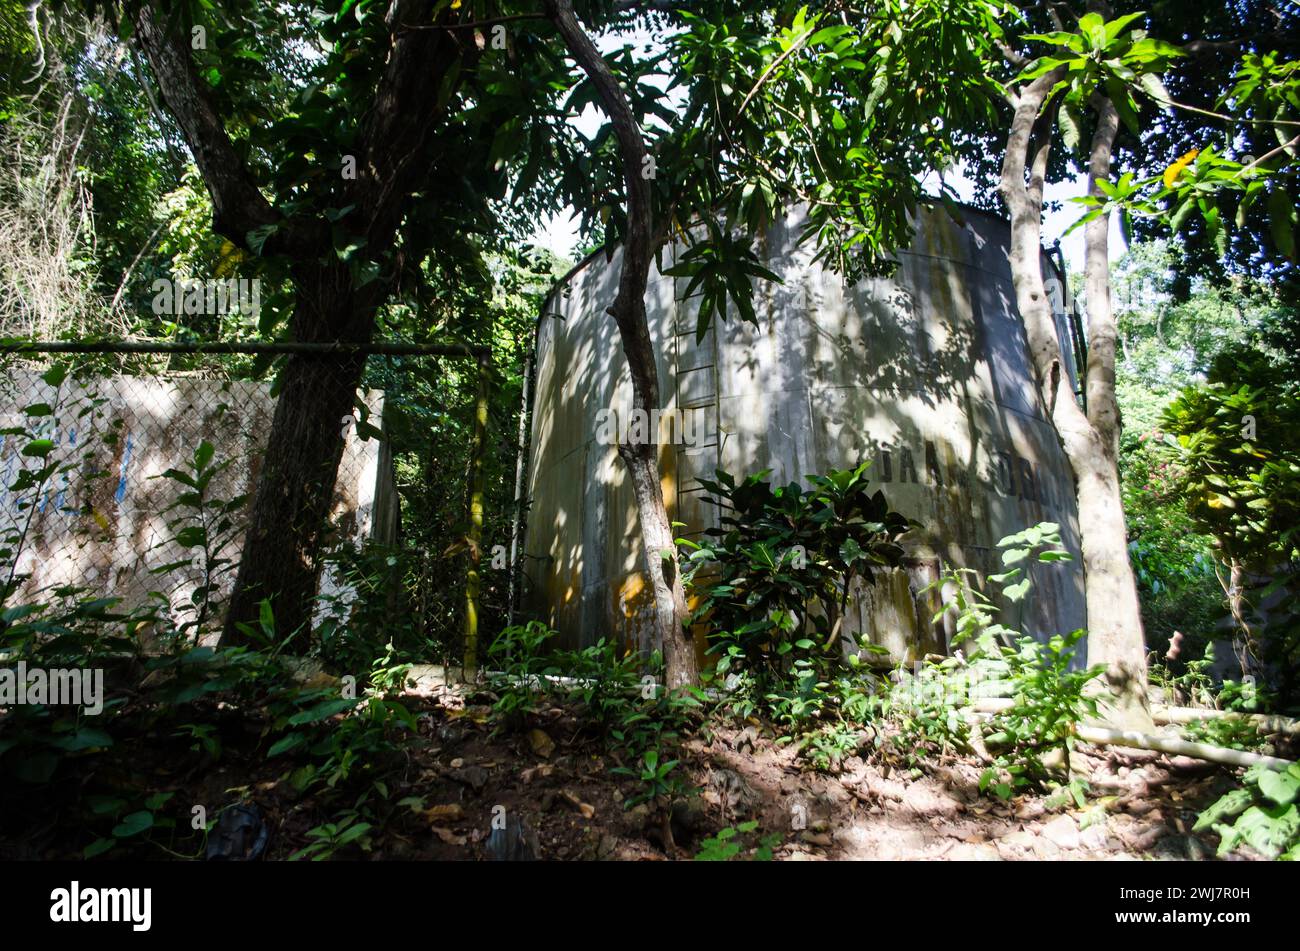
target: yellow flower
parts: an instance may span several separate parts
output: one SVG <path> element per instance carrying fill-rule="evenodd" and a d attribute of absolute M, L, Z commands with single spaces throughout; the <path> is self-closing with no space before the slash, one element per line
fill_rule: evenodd
<path fill-rule="evenodd" d="M 1185 168 L 1186 169 L 1199 153 L 1200 149 L 1192 149 L 1181 157 L 1167 168 L 1163 175 L 1163 183 L 1166 188 L 1171 188 Z"/>

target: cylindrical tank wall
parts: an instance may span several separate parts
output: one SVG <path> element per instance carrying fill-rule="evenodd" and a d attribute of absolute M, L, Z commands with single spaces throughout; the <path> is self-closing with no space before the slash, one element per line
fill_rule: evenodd
<path fill-rule="evenodd" d="M 755 298 L 758 327 L 732 319 L 695 342 L 698 299 L 680 299 L 688 280 L 653 274 L 646 301 L 665 410 L 660 429 L 660 462 L 669 514 L 689 537 L 716 523 L 697 480 L 721 468 L 739 476 L 768 468 L 778 484 L 870 459 L 869 475 L 896 509 L 922 524 L 909 538 L 907 567 L 860 591 L 851 630 L 865 633 L 900 661 L 948 648 L 944 632 L 930 623 L 938 601 L 920 591 L 947 566 L 998 571 L 997 540 L 1043 520 L 1061 524 L 1065 545 L 1078 555 L 1077 519 L 1070 470 L 1033 383 L 1024 331 L 1016 310 L 1007 256 L 1008 225 L 999 218 L 969 210 L 960 224 L 943 211 L 925 210 L 894 274 L 850 285 L 812 260 L 813 248 L 796 244 L 801 219 L 797 211 L 761 236 L 755 252 L 784 283 L 759 283 Z M 616 291 L 621 255 L 594 256 L 573 272 L 548 299 L 538 329 L 525 559 L 530 608 L 574 646 L 607 637 L 643 644 L 651 607 L 631 486 L 607 431 L 608 411 L 622 421 L 630 404 L 630 380 L 617 329 L 606 311 Z M 1076 561 L 1038 567 L 1030 600 L 1015 609 L 1024 628 L 1042 636 L 1085 626 L 1081 565 Z M 1068 369 L 1073 371 L 1065 293 L 1044 257 Z"/>

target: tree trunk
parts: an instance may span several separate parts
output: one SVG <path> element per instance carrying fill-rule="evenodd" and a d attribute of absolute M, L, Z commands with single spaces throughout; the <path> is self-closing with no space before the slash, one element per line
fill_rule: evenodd
<path fill-rule="evenodd" d="M 629 446 L 622 445 L 619 452 L 631 475 L 641 530 L 646 569 L 651 579 L 654 602 L 654 637 L 664 656 L 667 686 L 673 688 L 693 683 L 699 675 L 693 645 L 687 636 L 688 611 L 682 582 L 680 577 L 673 533 L 666 511 L 654 445 Z"/>
<path fill-rule="evenodd" d="M 1112 698 L 1107 717 L 1129 729 L 1151 729 L 1147 704 L 1145 653 L 1135 585 L 1129 560 L 1117 469 L 1118 417 L 1114 393 L 1114 322 L 1110 312 L 1108 279 L 1105 283 L 1104 313 L 1099 324 L 1093 324 L 1092 300 L 1089 296 L 1090 333 L 1086 391 L 1092 420 L 1075 399 L 1064 364 L 1042 276 L 1041 253 L 1042 196 L 1055 119 L 1054 108 L 1042 109 L 1049 92 L 1062 75 L 1057 69 L 1022 87 L 1012 101 L 1015 109 L 999 186 L 1011 216 L 1011 267 L 1018 306 L 1025 328 L 1040 393 L 1075 477 L 1084 568 L 1089 637 L 1089 663 L 1104 663 Z M 1113 127 L 1106 141 L 1106 166 L 1089 170 L 1108 172 Z M 1089 245 L 1090 266 L 1097 248 L 1094 240 Z M 1105 267 L 1106 247 L 1100 244 L 1101 261 Z"/>
<path fill-rule="evenodd" d="M 1225 590 L 1232 617 L 1238 629 L 1234 642 L 1234 651 L 1244 678 L 1251 673 L 1251 660 L 1254 655 L 1254 635 L 1247 617 L 1247 602 L 1245 596 L 1245 586 L 1247 579 L 1242 562 L 1234 556 L 1228 560 L 1229 572 L 1229 583 Z"/>
<path fill-rule="evenodd" d="M 394 278 L 358 289 L 334 253 L 334 232 L 341 224 L 308 210 L 285 213 L 291 204 L 313 205 L 306 192 L 277 208 L 268 202 L 246 157 L 228 136 L 218 97 L 199 75 L 180 22 L 143 3 L 134 6 L 135 39 L 147 57 L 165 103 L 185 139 L 212 198 L 214 231 L 260 257 L 285 256 L 290 262 L 296 301 L 290 330 L 298 342 L 364 343 L 370 339 L 377 307 L 395 288 Z M 280 638 L 307 630 L 316 589 L 319 561 L 344 442 L 344 417 L 350 417 L 365 358 L 297 355 L 288 360 L 250 512 L 250 522 L 222 637 L 223 642 L 240 641 L 239 622 L 256 622 L 260 600 L 272 599 Z M 476 45 L 444 27 L 456 16 L 449 7 L 424 0 L 391 0 L 384 15 L 389 34 L 375 91 L 352 141 L 358 177 L 344 186 L 350 215 L 345 228 L 362 239 L 367 258 L 395 274 L 401 270 L 401 254 L 389 258 L 409 195 L 427 189 L 438 123 L 465 65 L 478 61 Z M 253 233 L 265 232 L 254 250 Z"/>
<path fill-rule="evenodd" d="M 1150 713 L 1147 698 L 1146 648 L 1137 587 L 1129 556 L 1118 469 L 1120 416 L 1115 387 L 1117 327 L 1112 305 L 1108 241 L 1110 216 L 1105 213 L 1085 225 L 1085 291 L 1089 344 L 1086 379 L 1088 420 L 1096 437 L 1085 459 L 1071 460 L 1078 480 L 1079 512 L 1087 583 L 1086 592 L 1089 628 L 1088 663 L 1106 666 L 1106 677 L 1117 706 L 1107 718 L 1133 729 L 1147 729 Z M 1088 174 L 1089 194 L 1102 201 L 1106 200 L 1099 183 L 1109 181 L 1113 145 L 1119 123 L 1117 110 L 1109 98 L 1099 96 L 1093 101 L 1098 121 L 1090 147 Z"/>
<path fill-rule="evenodd" d="M 643 174 L 648 154 L 628 103 L 617 81 L 575 15 L 570 0 L 547 0 L 546 9 L 573 57 L 594 84 L 619 144 L 628 196 L 628 230 L 623 243 L 623 258 L 616 297 L 609 311 L 618 326 L 631 373 L 634 411 L 643 410 L 651 420 L 659 408 L 659 388 L 655 358 L 645 308 L 645 294 L 654 251 L 650 184 Z M 670 689 L 694 682 L 699 674 L 693 646 L 686 633 L 688 614 L 671 526 L 665 506 L 657 458 L 657 432 L 646 442 L 620 445 L 619 452 L 632 478 L 647 572 L 654 597 L 654 636 L 664 655 L 667 685 Z"/>
<path fill-rule="evenodd" d="M 309 629 L 319 574 L 319 558 L 326 539 L 338 469 L 365 360 L 364 354 L 341 356 L 302 354 L 292 356 L 285 367 L 266 448 L 249 512 L 250 520 L 225 621 L 222 643 L 243 642 L 238 623 L 255 623 L 261 600 L 270 599 L 275 616 L 279 639 L 304 637 Z M 295 268 L 296 304 L 292 322 L 296 340 L 366 342 L 373 322 L 373 307 L 356 313 L 345 267 Z"/>

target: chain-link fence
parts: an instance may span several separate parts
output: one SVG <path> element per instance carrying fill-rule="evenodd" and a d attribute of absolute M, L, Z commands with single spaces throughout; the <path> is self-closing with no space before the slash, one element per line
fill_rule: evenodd
<path fill-rule="evenodd" d="M 226 623 L 249 615 L 236 590 L 271 605 L 279 637 L 310 630 L 295 643 L 329 661 L 352 663 L 391 644 L 413 656 L 459 662 L 481 611 L 504 614 L 503 581 L 484 587 L 478 569 L 484 518 L 488 353 L 465 345 L 376 344 L 352 347 L 293 344 L 118 343 L 11 344 L 0 348 L 0 578 L 6 608 L 64 597 L 117 599 L 116 610 L 151 613 L 163 628 L 215 643 Z M 310 588 L 300 605 L 289 601 L 305 577 Z"/>

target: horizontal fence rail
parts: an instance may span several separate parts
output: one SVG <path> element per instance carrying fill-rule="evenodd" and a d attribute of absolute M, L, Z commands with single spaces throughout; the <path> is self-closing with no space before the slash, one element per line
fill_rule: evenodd
<path fill-rule="evenodd" d="M 199 342 L 118 340 L 110 341 L 28 341 L 0 340 L 0 354 L 173 354 L 228 355 L 299 354 L 310 355 L 337 355 L 446 356 L 485 360 L 491 357 L 491 348 L 457 343 L 426 344 L 382 342 L 368 343 L 304 342 Z"/>

